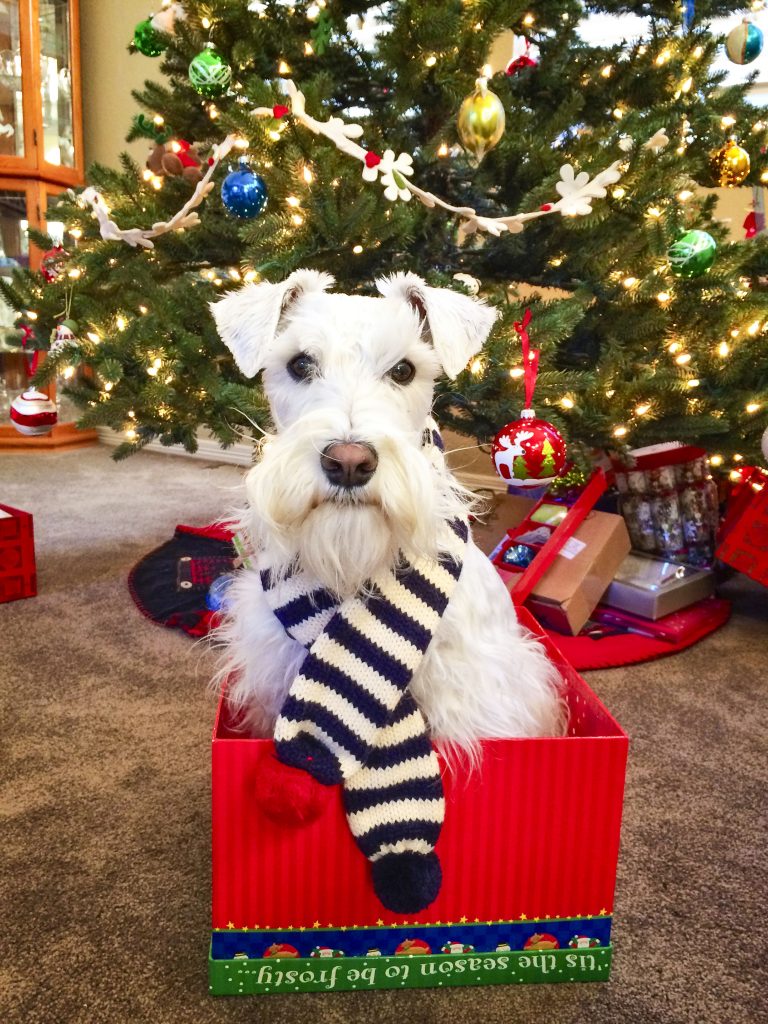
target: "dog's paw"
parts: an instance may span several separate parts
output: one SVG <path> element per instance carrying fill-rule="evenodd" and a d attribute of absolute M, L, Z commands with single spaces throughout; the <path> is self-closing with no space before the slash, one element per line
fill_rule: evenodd
<path fill-rule="evenodd" d="M 425 854 L 408 851 L 400 854 L 388 854 L 371 864 L 372 880 L 377 897 L 386 908 L 396 913 L 415 913 L 426 908 L 436 899 L 442 885 L 442 872 L 440 863 L 436 854 L 432 852 Z"/>
<path fill-rule="evenodd" d="M 271 754 L 259 762 L 259 774 L 256 781 L 256 799 L 261 812 L 276 824 L 294 827 L 300 827 L 315 821 L 323 812 L 331 796 L 331 787 L 319 783 L 306 771 L 283 764 Z"/>

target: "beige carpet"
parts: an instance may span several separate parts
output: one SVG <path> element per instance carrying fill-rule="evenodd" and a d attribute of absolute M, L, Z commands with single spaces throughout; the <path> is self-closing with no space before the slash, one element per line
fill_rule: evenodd
<path fill-rule="evenodd" d="M 768 592 L 736 576 L 725 589 L 738 608 L 731 625 L 683 655 L 644 666 L 591 674 L 588 680 L 629 731 L 632 741 L 615 917 L 615 968 L 608 985 L 547 986 L 214 1000 L 207 995 L 206 962 L 209 922 L 209 737 L 213 708 L 205 688 L 212 661 L 204 648 L 142 619 L 126 592 L 126 572 L 141 555 L 168 538 L 177 522 L 204 524 L 230 506 L 241 470 L 146 454 L 116 466 L 103 448 L 57 455 L 0 456 L 0 500 L 30 510 L 35 515 L 40 593 L 37 598 L 0 606 L 0 690 L 2 702 L 1 827 L 2 958 L 0 962 L 0 1019 L 17 1024 L 200 1024 L 262 1020 L 282 1024 L 445 1022 L 588 1024 L 754 1024 L 766 1018 L 765 852 L 765 769 L 764 690 L 768 664 Z"/>

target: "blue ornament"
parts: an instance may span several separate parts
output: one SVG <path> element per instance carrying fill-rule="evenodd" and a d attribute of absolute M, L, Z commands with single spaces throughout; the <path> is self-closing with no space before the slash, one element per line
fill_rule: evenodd
<path fill-rule="evenodd" d="M 533 560 L 536 554 L 536 551 L 524 544 L 514 544 L 505 550 L 502 556 L 502 562 L 507 565 L 512 565 L 521 568 L 526 568 Z"/>
<path fill-rule="evenodd" d="M 224 180 L 221 187 L 221 198 L 226 209 L 236 217 L 244 219 L 251 219 L 260 215 L 266 207 L 268 198 L 266 185 L 263 179 L 251 169 L 245 160 L 241 160 L 237 169 L 230 172 Z"/>
<path fill-rule="evenodd" d="M 217 612 L 222 610 L 226 610 L 226 595 L 228 590 L 234 579 L 234 573 L 226 573 L 217 577 L 211 584 L 205 598 L 205 605 L 210 611 Z"/>

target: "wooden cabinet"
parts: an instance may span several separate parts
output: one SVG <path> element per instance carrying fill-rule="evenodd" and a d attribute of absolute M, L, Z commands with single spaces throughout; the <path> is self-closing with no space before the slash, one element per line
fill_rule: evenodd
<path fill-rule="evenodd" d="M 16 266 L 37 268 L 42 254 L 29 246 L 26 231 L 28 226 L 46 229 L 59 241 L 63 238 L 64 225 L 47 222 L 49 201 L 68 187 L 84 183 L 82 129 L 79 34 L 79 0 L 0 0 L 0 275 L 10 276 Z M 50 434 L 32 438 L 20 436 L 10 425 L 8 415 L 10 402 L 27 384 L 24 355 L 10 350 L 3 342 L 4 331 L 11 326 L 16 314 L 0 299 L 0 448 L 50 448 L 91 442 L 94 432 L 77 432 L 71 424 L 75 412 L 59 397 L 59 423 Z M 55 383 L 48 390 L 56 397 Z"/>

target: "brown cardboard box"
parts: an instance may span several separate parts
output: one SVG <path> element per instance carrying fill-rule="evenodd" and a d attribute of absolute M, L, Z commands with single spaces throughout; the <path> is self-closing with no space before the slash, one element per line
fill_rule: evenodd
<path fill-rule="evenodd" d="M 564 633 L 577 634 L 588 620 L 630 549 L 630 541 L 626 526 L 621 516 L 592 510 L 564 544 L 552 564 L 533 588 L 527 604 L 542 623 Z M 519 496 L 506 496 L 498 510 L 499 518 L 509 530 L 519 525 L 533 509 L 537 502 Z M 509 590 L 513 590 L 519 575 L 497 567 Z"/>

